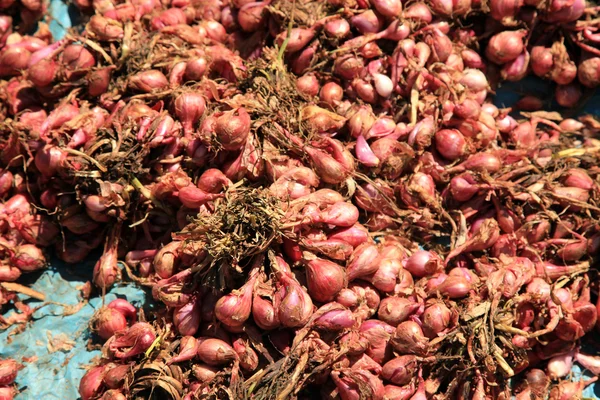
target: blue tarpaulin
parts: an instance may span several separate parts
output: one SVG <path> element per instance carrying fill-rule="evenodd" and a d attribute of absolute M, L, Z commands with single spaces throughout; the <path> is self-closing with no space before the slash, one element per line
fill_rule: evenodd
<path fill-rule="evenodd" d="M 24 369 L 19 372 L 17 383 L 20 393 L 16 399 L 79 399 L 78 386 L 87 366 L 101 354 L 99 350 L 90 351 L 87 346 L 93 338 L 87 326 L 92 315 L 102 304 L 101 296 L 95 296 L 76 313 L 66 316 L 64 311 L 71 311 L 61 305 L 53 304 L 47 305 L 35 312 L 33 320 L 23 333 L 10 336 L 12 328 L 0 333 L 0 358 L 13 358 L 24 363 Z M 50 267 L 42 273 L 27 275 L 21 282 L 45 294 L 51 302 L 74 306 L 80 302 L 80 289 L 86 281 L 90 281 L 94 260 L 74 266 L 64 264 L 57 260 L 52 260 Z M 549 100 L 552 96 L 549 87 L 540 80 L 530 79 L 523 82 L 506 85 L 497 93 L 496 102 L 498 106 L 508 106 L 520 98 L 522 93 L 536 94 Z M 62 37 L 71 26 L 71 22 L 76 16 L 71 7 L 61 0 L 51 0 L 50 11 L 54 18 L 50 23 L 51 30 L 56 38 Z M 147 292 L 133 284 L 118 284 L 104 297 L 107 303 L 118 297 L 125 298 L 137 307 L 147 305 Z M 600 115 L 600 96 L 594 96 L 587 102 L 585 111 L 596 115 Z M 600 398 L 600 385 L 588 387 L 584 395 L 589 398 Z M 24 296 L 20 296 L 32 307 L 40 306 L 42 302 L 28 299 Z M 574 370 L 576 377 L 580 370 Z M 6 316 L 15 311 L 9 311 Z"/>
<path fill-rule="evenodd" d="M 68 315 L 74 308 L 65 306 L 77 306 L 81 301 L 81 288 L 84 283 L 91 280 L 94 261 L 73 265 L 67 265 L 54 258 L 49 268 L 42 273 L 27 275 L 19 282 L 47 295 L 48 302 L 59 303 L 46 305 L 35 312 L 32 321 L 22 333 L 13 335 L 14 327 L 0 333 L 0 358 L 14 358 L 25 366 L 18 374 L 17 385 L 21 392 L 17 398 L 21 400 L 30 399 L 78 399 L 78 384 L 91 360 L 100 355 L 100 350 L 88 351 L 87 346 L 91 339 L 94 344 L 102 343 L 88 329 L 89 322 L 96 309 L 102 306 L 102 298 L 98 295 L 94 296 L 76 313 Z M 132 284 L 117 284 L 105 297 L 106 303 L 118 298 L 125 298 L 137 307 L 146 305 L 145 291 Z M 40 301 L 30 300 L 25 296 L 20 296 L 32 308 L 42 305 Z M 4 316 L 8 316 L 15 311 L 10 311 Z"/>

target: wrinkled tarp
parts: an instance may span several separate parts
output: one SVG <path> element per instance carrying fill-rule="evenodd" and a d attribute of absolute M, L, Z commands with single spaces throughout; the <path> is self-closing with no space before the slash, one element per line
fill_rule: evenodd
<path fill-rule="evenodd" d="M 26 367 L 18 373 L 17 386 L 21 392 L 16 398 L 20 400 L 47 399 L 75 400 L 79 398 L 78 391 L 79 381 L 86 371 L 85 367 L 91 364 L 93 358 L 100 356 L 100 350 L 88 351 L 88 343 L 99 344 L 98 338 L 93 336 L 87 326 L 96 309 L 102 306 L 102 297 L 97 293 L 75 314 L 67 315 L 71 310 L 61 305 L 75 306 L 81 302 L 81 286 L 92 279 L 93 260 L 75 265 L 67 265 L 54 258 L 49 268 L 42 273 L 26 275 L 19 282 L 47 295 L 47 301 L 60 304 L 49 304 L 36 311 L 33 315 L 33 320 L 21 334 L 11 335 L 16 326 L 0 333 L 0 358 L 14 358 Z M 118 284 L 104 296 L 106 304 L 116 298 L 125 298 L 137 307 L 145 306 L 147 298 L 144 290 L 131 284 Z M 33 308 L 44 304 L 36 300 L 28 300 L 26 296 L 18 296 Z M 5 316 L 9 316 L 15 310 L 9 310 Z"/>
<path fill-rule="evenodd" d="M 88 324 L 92 315 L 102 304 L 102 298 L 96 295 L 75 314 L 64 316 L 64 307 L 57 305 L 48 305 L 35 312 L 33 320 L 23 333 L 8 337 L 12 329 L 0 333 L 0 358 L 31 359 L 31 362 L 23 362 L 25 368 L 18 373 L 17 385 L 21 393 L 17 396 L 17 400 L 50 399 L 73 400 L 79 398 L 78 391 L 79 381 L 86 371 L 85 367 L 92 363 L 94 358 L 100 355 L 100 350 L 89 351 L 87 347 L 93 337 L 88 329 Z M 47 295 L 48 300 L 57 303 L 75 305 L 80 302 L 80 287 L 92 278 L 92 270 L 95 259 L 72 267 L 54 259 L 47 271 L 26 276 L 21 282 Z M 497 106 L 507 106 L 512 104 L 524 94 L 534 94 L 545 100 L 552 97 L 551 89 L 539 79 L 529 79 L 523 82 L 503 86 L 497 93 L 496 102 Z M 77 14 L 73 7 L 60 0 L 51 0 L 50 9 L 53 19 L 50 23 L 50 28 L 56 38 L 61 38 L 77 19 Z M 126 299 L 137 307 L 148 307 L 148 298 L 143 290 L 132 284 L 117 284 L 104 298 L 107 303 L 118 297 Z M 600 96 L 595 96 L 586 103 L 585 112 L 600 116 Z M 600 385 L 589 386 L 585 393 L 585 398 L 600 399 Z M 26 300 L 32 308 L 41 305 L 40 301 Z M 579 371 L 575 365 L 573 373 L 578 377 Z"/>

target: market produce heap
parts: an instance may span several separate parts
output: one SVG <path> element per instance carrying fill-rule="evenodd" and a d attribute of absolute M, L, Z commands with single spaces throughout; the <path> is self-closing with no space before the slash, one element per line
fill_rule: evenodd
<path fill-rule="evenodd" d="M 0 306 L 20 310 L 9 318 L 0 317 L 0 328 L 24 330 L 33 312 L 21 296 L 44 296 L 18 283 L 21 274 L 42 269 L 51 255 L 75 266 L 98 253 L 93 272 L 94 295 L 102 296 L 123 279 L 147 288 L 159 306 L 145 313 L 120 298 L 101 308 L 90 322 L 93 343 L 102 344 L 102 356 L 80 381 L 81 399 L 412 399 L 574 399 L 600 375 L 597 339 L 600 285 L 596 265 L 600 244 L 599 121 L 580 112 L 600 84 L 599 9 L 583 0 L 432 0 L 403 3 L 399 0 L 233 0 L 229 1 L 175 0 L 75 0 L 84 23 L 55 41 L 42 21 L 33 35 L 27 33 L 47 11 L 25 2 L 0 3 L 0 181 Z M 506 82 L 518 82 L 533 75 L 545 80 L 555 95 L 552 101 L 526 92 L 512 108 L 494 106 L 494 91 Z M 0 361 L 0 398 L 12 399 L 19 365 L 13 360 Z M 569 376 L 574 361 L 596 377 L 577 381 Z"/>

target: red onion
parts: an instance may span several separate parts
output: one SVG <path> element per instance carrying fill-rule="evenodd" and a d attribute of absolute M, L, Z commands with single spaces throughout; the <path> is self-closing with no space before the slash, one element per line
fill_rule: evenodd
<path fill-rule="evenodd" d="M 120 270 L 117 264 L 117 252 L 116 243 L 108 243 L 112 240 L 107 240 L 104 252 L 93 268 L 93 278 L 94 284 L 103 289 L 105 289 L 113 285 L 116 280 L 120 279 Z"/>
<path fill-rule="evenodd" d="M 249 138 L 251 120 L 249 115 L 245 109 L 242 107 L 237 109 L 217 114 L 214 129 L 217 141 L 227 150 L 240 150 Z"/>
<path fill-rule="evenodd" d="M 101 400 L 126 400 L 126 398 L 124 394 L 119 390 L 111 390 L 113 389 L 106 391 L 100 399 Z"/>
<path fill-rule="evenodd" d="M 362 78 L 365 73 L 364 61 L 360 58 L 350 54 L 349 54 L 336 59 L 334 65 L 334 70 L 335 74 L 346 80 L 352 80 L 356 78 Z"/>
<path fill-rule="evenodd" d="M 377 260 L 379 253 L 376 246 L 370 243 L 366 243 L 358 247 L 357 247 L 348 261 L 346 272 L 348 281 L 350 282 L 356 279 L 370 275 L 376 272 L 379 268 L 379 264 Z"/>
<path fill-rule="evenodd" d="M 200 306 L 197 301 L 192 301 L 180 307 L 176 308 L 173 312 L 173 323 L 180 334 L 183 335 L 193 336 L 198 330 L 201 318 L 201 311 Z"/>
<path fill-rule="evenodd" d="M 449 276 L 445 280 L 436 287 L 436 291 L 445 296 L 447 296 L 451 299 L 456 299 L 464 297 L 469 293 L 472 288 L 472 284 L 468 280 L 463 277 L 459 276 Z"/>
<path fill-rule="evenodd" d="M 258 288 L 255 292 L 252 303 L 252 315 L 256 325 L 265 330 L 270 330 L 278 328 L 280 324 L 278 313 L 272 301 L 267 300 L 259 295 L 260 291 Z M 274 293 L 268 293 L 272 296 Z"/>
<path fill-rule="evenodd" d="M 346 37 L 350 32 L 350 25 L 347 20 L 340 18 L 336 18 L 330 20 L 325 23 L 324 27 L 324 31 L 327 36 L 333 38 L 340 39 Z"/>
<path fill-rule="evenodd" d="M 117 389 L 122 387 L 124 383 L 128 373 L 129 373 L 132 365 L 126 364 L 119 365 L 113 364 L 107 364 L 105 374 L 103 380 L 107 387 L 114 389 Z"/>
<path fill-rule="evenodd" d="M 383 299 L 380 304 L 378 314 L 379 319 L 393 326 L 397 326 L 400 323 L 405 321 L 420 308 L 420 304 L 413 300 L 415 299 L 392 296 Z"/>
<path fill-rule="evenodd" d="M 370 241 L 369 232 L 363 225 L 357 223 L 349 227 L 343 227 L 336 230 L 328 235 L 328 239 L 333 240 L 340 240 L 345 242 L 349 244 L 355 248 L 366 242 Z"/>
<path fill-rule="evenodd" d="M 435 136 L 436 148 L 441 155 L 445 158 L 453 161 L 463 157 L 468 151 L 469 146 L 464 136 L 458 130 L 443 129 L 436 132 Z"/>
<path fill-rule="evenodd" d="M 166 26 L 172 26 L 186 23 L 186 18 L 185 14 L 182 9 L 176 8 L 170 8 L 163 11 L 151 20 L 151 25 L 154 30 L 159 30 Z"/>
<path fill-rule="evenodd" d="M 403 354 L 410 354 L 425 355 L 429 349 L 429 340 L 425 337 L 421 328 L 415 321 L 406 321 L 399 324 L 397 327 L 391 342 L 394 347 L 394 349 Z"/>
<path fill-rule="evenodd" d="M 268 1 L 264 1 L 262 2 L 250 2 L 242 6 L 237 13 L 237 21 L 242 29 L 247 32 L 254 32 L 263 27 L 266 21 Z"/>
<path fill-rule="evenodd" d="M 402 265 L 400 261 L 395 259 L 382 259 L 379 264 L 379 268 L 371 278 L 370 276 L 370 281 L 379 291 L 386 293 L 392 293 L 395 289 L 399 274 L 402 269 Z"/>
<path fill-rule="evenodd" d="M 340 202 L 337 202 L 330 205 L 320 212 L 311 217 L 311 223 L 320 223 L 330 225 L 337 227 L 349 227 L 354 225 L 358 220 L 358 209 L 353 204 L 344 201 Z"/>
<path fill-rule="evenodd" d="M 299 92 L 307 96 L 312 97 L 316 96 L 319 92 L 320 88 L 319 87 L 319 82 L 315 75 L 311 74 L 307 74 L 298 78 L 296 82 L 296 86 Z"/>
<path fill-rule="evenodd" d="M 380 15 L 376 14 L 373 10 L 369 9 L 353 16 L 351 20 L 352 25 L 362 34 L 374 33 L 378 33 L 383 29 L 384 19 Z"/>
<path fill-rule="evenodd" d="M 287 54 L 288 53 L 294 53 L 302 49 L 309 44 L 315 35 L 315 29 L 299 28 L 293 28 L 290 32 L 288 42 L 285 50 Z M 277 46 L 281 47 L 285 39 L 288 38 L 288 31 L 283 31 L 275 38 L 275 42 Z"/>
<path fill-rule="evenodd" d="M 382 364 L 392 358 L 392 350 L 389 343 L 396 329 L 383 321 L 375 320 L 367 320 L 361 324 L 359 330 L 362 337 L 366 338 L 369 344 L 369 348 L 366 352 L 366 354 L 378 363 Z"/>
<path fill-rule="evenodd" d="M 314 300 L 321 302 L 327 302 L 333 300 L 338 292 L 347 285 L 347 277 L 343 268 L 337 264 L 333 262 L 318 258 L 315 258 L 305 262 L 307 284 L 309 293 Z"/>
<path fill-rule="evenodd" d="M 199 382 L 203 383 L 207 383 L 211 381 L 217 374 L 220 371 L 219 368 L 211 366 L 206 364 L 201 364 L 199 363 L 192 366 L 192 372 L 194 376 Z"/>
<path fill-rule="evenodd" d="M 499 21 L 510 18 L 515 16 L 523 5 L 523 0 L 491 0 L 489 5 L 492 17 Z"/>
<path fill-rule="evenodd" d="M 566 2 L 558 0 L 553 0 L 550 4 L 548 13 L 545 17 L 546 20 L 551 23 L 566 23 L 574 21 L 578 19 L 583 15 L 586 5 L 585 0 L 577 0 Z"/>
<path fill-rule="evenodd" d="M 138 322 L 126 330 L 125 331 L 117 332 L 107 344 L 116 357 L 123 359 L 130 358 L 145 352 L 154 342 L 156 338 L 155 332 L 152 326 L 144 322 Z"/>
<path fill-rule="evenodd" d="M 10 48 L 3 50 L 0 54 L 0 75 L 3 76 L 17 75 L 22 70 L 26 69 L 31 55 L 29 51 L 24 48 L 18 47 L 14 48 Z"/>
<path fill-rule="evenodd" d="M 337 105 L 341 101 L 343 97 L 343 88 L 335 82 L 326 82 L 322 87 L 320 91 L 320 99 L 325 103 L 333 107 Z"/>
<path fill-rule="evenodd" d="M 0 386 L 10 385 L 15 381 L 18 372 L 21 366 L 13 359 L 6 359 L 0 360 Z"/>
<path fill-rule="evenodd" d="M 127 322 L 124 315 L 117 310 L 103 306 L 93 317 L 93 322 L 98 335 L 105 340 L 110 338 L 117 332 L 127 329 Z"/>
<path fill-rule="evenodd" d="M 464 69 L 463 73 L 459 82 L 466 87 L 473 91 L 477 91 L 484 90 L 488 88 L 488 83 L 487 79 L 485 75 L 482 71 L 475 69 Z"/>
<path fill-rule="evenodd" d="M 376 10 L 382 15 L 386 17 L 397 17 L 401 15 L 402 9 L 402 4 L 400 0 L 373 0 L 372 3 Z"/>
<path fill-rule="evenodd" d="M 44 176 L 51 177 L 61 170 L 66 159 L 67 155 L 64 151 L 57 147 L 48 145 L 46 145 L 36 153 L 35 159 L 35 163 L 36 167 Z"/>
<path fill-rule="evenodd" d="M 237 359 L 237 355 L 232 346 L 222 340 L 213 338 L 200 338 L 198 348 L 198 358 L 205 363 L 211 366 L 216 366 L 228 364 L 233 360 Z"/>
<path fill-rule="evenodd" d="M 558 104 L 564 107 L 568 107 L 572 108 L 576 106 L 581 98 L 582 94 L 582 91 L 578 83 L 571 83 L 566 85 L 558 85 L 555 92 L 555 97 Z"/>
<path fill-rule="evenodd" d="M 253 276 L 239 289 L 233 291 L 229 294 L 220 298 L 215 306 L 215 314 L 216 318 L 227 326 L 232 327 L 238 327 L 243 325 L 250 316 L 252 305 L 252 300 L 254 288 L 256 282 L 257 276 Z"/>
<path fill-rule="evenodd" d="M 384 400 L 384 388 L 381 380 L 369 372 L 361 369 L 356 370 L 348 369 L 342 369 L 344 370 L 331 372 L 331 377 L 336 385 L 337 386 L 339 395 L 342 400 L 358 400 L 362 394 L 367 398 L 374 400 Z"/>
<path fill-rule="evenodd" d="M 191 81 L 200 81 L 205 74 L 208 68 L 208 62 L 205 57 L 200 57 L 191 60 L 186 63 L 185 68 L 184 75 L 186 80 Z"/>
<path fill-rule="evenodd" d="M 127 318 L 128 318 L 135 322 L 137 316 L 137 312 L 136 308 L 132 305 L 125 299 L 115 299 L 108 304 L 107 307 L 118 311 Z"/>
<path fill-rule="evenodd" d="M 281 323 L 285 327 L 300 327 L 307 323 L 313 312 L 313 304 L 310 297 L 298 283 L 292 278 L 284 273 L 279 276 L 279 280 L 281 287 L 276 295 L 280 296 L 280 301 L 278 307 L 278 317 Z"/>
<path fill-rule="evenodd" d="M 578 78 L 581 83 L 582 84 L 587 87 L 593 88 L 600 85 L 600 57 L 587 57 L 580 62 L 578 66 Z"/>
<path fill-rule="evenodd" d="M 567 400 L 579 398 L 583 398 L 583 388 L 585 387 L 585 383 L 582 379 L 578 382 L 574 382 L 566 380 L 562 380 L 557 386 L 552 387 L 549 393 L 549 400 Z"/>
<path fill-rule="evenodd" d="M 227 33 L 224 26 L 220 22 L 213 20 L 201 20 L 198 26 L 199 31 L 201 36 L 205 36 L 214 41 L 214 42 L 223 43 L 227 40 Z"/>
<path fill-rule="evenodd" d="M 573 352 L 571 352 L 566 354 L 553 357 L 548 361 L 547 372 L 548 370 L 548 377 L 555 380 L 567 376 L 570 372 L 573 365 Z"/>
<path fill-rule="evenodd" d="M 549 48 L 546 48 L 542 46 L 534 46 L 531 51 L 531 63 L 532 71 L 538 76 L 543 77 L 548 74 L 551 70 L 554 64 L 552 52 Z"/>
<path fill-rule="evenodd" d="M 162 72 L 158 70 L 151 70 L 153 69 L 143 71 L 129 77 L 128 84 L 132 89 L 146 93 L 150 93 L 154 91 L 161 90 L 167 88 L 169 84 L 168 80 Z"/>
<path fill-rule="evenodd" d="M 87 76 L 88 86 L 88 94 L 93 97 L 99 96 L 107 92 L 111 81 L 112 72 L 114 68 L 111 66 L 90 71 Z"/>
<path fill-rule="evenodd" d="M 452 312 L 448 308 L 443 302 L 436 302 L 426 307 L 421 317 L 423 333 L 430 339 L 433 339 L 450 327 L 451 325 Z"/>
<path fill-rule="evenodd" d="M 389 361 L 383 366 L 382 377 L 392 383 L 398 385 L 406 385 L 414 378 L 417 372 L 418 364 L 417 357 L 413 355 L 402 355 Z"/>
<path fill-rule="evenodd" d="M 586 170 L 579 168 L 572 168 L 567 170 L 563 176 L 563 180 L 562 181 L 565 186 L 576 187 L 581 189 L 590 190 L 595 187 L 595 183 Z"/>
<path fill-rule="evenodd" d="M 67 76 L 72 77 L 77 76 L 75 72 L 93 67 L 96 63 L 95 58 L 91 52 L 81 45 L 73 44 L 65 47 L 61 54 L 62 63 L 69 72 Z"/>
<path fill-rule="evenodd" d="M 93 35 L 97 39 L 101 41 L 111 41 L 121 39 L 124 35 L 124 31 L 121 23 L 112 19 L 109 19 L 99 15 L 93 15 L 86 26 L 86 31 Z"/>
<path fill-rule="evenodd" d="M 250 347 L 248 343 L 241 338 L 237 338 L 233 343 L 233 347 L 239 359 L 240 365 L 243 370 L 251 372 L 255 370 L 258 366 L 259 361 L 258 356 L 254 350 Z"/>
<path fill-rule="evenodd" d="M 171 277 L 177 270 L 180 260 L 180 252 L 181 242 L 177 241 L 172 241 L 160 249 L 156 254 L 153 261 L 154 270 L 160 277 L 165 279 Z"/>
<path fill-rule="evenodd" d="M 0 264 L 0 278 L 2 281 L 11 282 L 18 280 L 22 273 L 21 270 L 16 267 L 4 264 Z"/>
<path fill-rule="evenodd" d="M 596 356 L 589 355 L 578 352 L 575 355 L 575 359 L 581 366 L 594 375 L 600 375 L 600 357 Z"/>
<path fill-rule="evenodd" d="M 516 59 L 505 64 L 501 71 L 503 79 L 513 82 L 519 81 L 524 78 L 528 70 L 530 57 L 528 51 L 524 50 Z"/>
<path fill-rule="evenodd" d="M 303 108 L 301 112 L 301 119 L 308 124 L 309 129 L 319 133 L 331 132 L 336 131 L 343 127 L 346 121 L 346 119 L 337 114 L 320 107 L 312 105 L 310 105 Z M 335 147 L 338 142 L 333 139 L 324 138 L 320 141 L 318 141 L 311 143 L 319 148 Z M 311 149 L 308 146 L 305 150 Z M 309 155 L 312 154 L 308 151 Z"/>
<path fill-rule="evenodd" d="M 409 384 L 401 387 L 394 385 L 385 385 L 385 400 L 409 400 L 415 393 L 416 387 L 415 389 L 414 384 Z"/>
<path fill-rule="evenodd" d="M 428 44 L 432 52 L 432 56 L 435 61 L 442 62 L 446 62 L 448 58 L 452 52 L 452 41 L 443 32 L 436 28 L 433 28 L 432 34 L 427 36 L 424 43 Z"/>
<path fill-rule="evenodd" d="M 377 93 L 384 98 L 388 97 L 392 94 L 393 88 L 393 83 L 391 79 L 386 75 L 378 73 L 372 74 L 375 87 Z"/>
<path fill-rule="evenodd" d="M 53 82 L 58 71 L 58 67 L 55 61 L 51 59 L 43 59 L 32 65 L 28 69 L 28 77 L 34 85 L 41 87 L 47 86 Z"/>
<path fill-rule="evenodd" d="M 89 370 L 81 379 L 79 386 L 79 393 L 82 399 L 83 400 L 91 400 L 97 397 L 101 392 L 103 384 L 103 377 L 105 370 L 105 366 L 98 366 Z"/>
<path fill-rule="evenodd" d="M 504 31 L 493 36 L 490 40 L 486 49 L 486 56 L 493 62 L 497 64 L 503 64 L 514 60 L 522 53 L 524 48 L 523 39 L 526 34 L 526 31 Z"/>
<path fill-rule="evenodd" d="M 206 107 L 206 103 L 203 96 L 197 93 L 191 92 L 186 92 L 178 95 L 174 102 L 174 111 L 178 118 L 182 123 L 185 135 L 191 135 L 194 125 L 198 123 L 203 115 Z"/>
<path fill-rule="evenodd" d="M 331 302 L 321 307 L 314 313 L 312 325 L 314 328 L 330 332 L 339 331 L 353 327 L 356 322 L 352 312 L 340 304 L 339 303 Z"/>
<path fill-rule="evenodd" d="M 23 244 L 18 247 L 10 259 L 10 264 L 24 272 L 32 272 L 40 269 L 46 267 L 46 260 L 41 249 L 32 244 Z"/>

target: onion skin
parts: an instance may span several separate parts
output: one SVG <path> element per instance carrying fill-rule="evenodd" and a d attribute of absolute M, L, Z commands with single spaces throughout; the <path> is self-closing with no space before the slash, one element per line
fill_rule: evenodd
<path fill-rule="evenodd" d="M 194 364 L 192 368 L 192 372 L 194 376 L 199 382 L 203 383 L 207 383 L 211 381 L 217 374 L 220 371 L 219 368 L 205 364 Z"/>
<path fill-rule="evenodd" d="M 468 146 L 465 138 L 459 131 L 444 129 L 435 133 L 436 148 L 444 158 L 453 161 L 463 157 L 468 152 Z"/>
<path fill-rule="evenodd" d="M 394 327 L 382 321 L 372 319 L 363 322 L 359 329 L 360 335 L 368 340 L 369 347 L 365 353 L 379 364 L 383 364 L 387 361 L 392 358 L 393 354 L 390 342 L 395 331 Z"/>
<path fill-rule="evenodd" d="M 199 305 L 196 301 L 192 301 L 181 307 L 176 308 L 173 313 L 173 322 L 177 330 L 181 335 L 188 336 L 193 336 L 198 330 L 201 318 L 201 310 Z"/>
<path fill-rule="evenodd" d="M 198 356 L 202 361 L 210 366 L 216 366 L 228 364 L 238 357 L 232 346 L 220 339 L 208 338 L 201 338 L 198 347 Z"/>
<path fill-rule="evenodd" d="M 242 107 L 234 110 L 224 112 L 218 115 L 214 127 L 216 139 L 221 146 L 227 150 L 237 150 L 241 149 L 248 139 L 251 122 L 250 116 L 246 110 Z"/>
<path fill-rule="evenodd" d="M 280 301 L 278 304 L 278 318 L 282 326 L 290 328 L 304 326 L 310 318 L 313 312 L 313 303 L 310 297 L 298 283 L 286 274 L 282 274 L 279 278 L 281 287 L 276 295 L 280 295 Z"/>
<path fill-rule="evenodd" d="M 120 364 L 122 365 L 114 364 L 108 364 L 106 367 L 106 371 L 103 380 L 107 387 L 112 389 L 116 389 L 121 388 L 131 368 L 130 364 Z"/>
<path fill-rule="evenodd" d="M 392 383 L 398 385 L 407 385 L 414 377 L 416 375 L 418 362 L 416 356 L 412 355 L 404 355 L 395 358 L 389 361 L 383 366 L 382 375 L 383 378 Z"/>
<path fill-rule="evenodd" d="M 79 389 L 79 393 L 82 399 L 83 400 L 91 400 L 99 395 L 103 384 L 103 377 L 105 369 L 105 366 L 98 366 L 89 370 L 83 377 L 80 382 Z"/>
<path fill-rule="evenodd" d="M 347 277 L 343 268 L 337 264 L 320 258 L 317 258 L 306 262 L 305 267 L 309 293 L 314 300 L 321 302 L 327 302 L 333 300 L 338 292 L 347 285 Z"/>
<path fill-rule="evenodd" d="M 0 385 L 4 386 L 5 385 L 11 385 L 15 380 L 17 376 L 18 370 L 20 369 L 20 365 L 13 359 L 5 359 L 0 361 Z"/>
<path fill-rule="evenodd" d="M 147 323 L 143 322 L 138 322 L 126 330 L 121 332 L 117 332 L 113 338 L 108 342 L 109 348 L 114 353 L 117 358 L 125 359 L 133 357 L 146 351 L 154 342 L 156 335 L 153 327 Z"/>
<path fill-rule="evenodd" d="M 114 309 L 106 307 L 104 307 L 98 311 L 94 317 L 94 321 L 96 326 L 96 330 L 99 336 L 105 340 L 110 338 L 117 332 L 121 331 L 127 328 L 127 322 L 124 315 L 120 312 Z"/>
<path fill-rule="evenodd" d="M 346 273 L 348 281 L 352 281 L 359 278 L 368 276 L 374 273 L 379 269 L 379 265 L 376 261 L 380 255 L 376 245 L 369 243 L 365 243 L 356 248 L 349 260 L 346 270 Z"/>
<path fill-rule="evenodd" d="M 420 308 L 420 304 L 411 299 L 392 296 L 383 299 L 380 304 L 378 312 L 379 318 L 385 322 L 393 326 L 397 326 L 400 323 L 408 319 L 410 315 L 416 312 Z"/>
<path fill-rule="evenodd" d="M 497 64 L 504 64 L 517 58 L 523 52 L 523 41 L 524 31 L 505 31 L 495 35 L 491 38 L 486 50 L 486 56 L 493 62 Z"/>
<path fill-rule="evenodd" d="M 401 353 L 408 354 L 425 355 L 429 350 L 429 340 L 425 337 L 421 328 L 416 322 L 410 321 L 406 321 L 399 324 L 396 329 L 393 338 L 391 342 L 395 349 Z"/>
<path fill-rule="evenodd" d="M 239 338 L 233 342 L 233 347 L 239 359 L 241 368 L 245 370 L 250 372 L 254 371 L 258 367 L 259 361 L 257 353 L 252 349 L 248 343 L 241 338 Z"/>
<path fill-rule="evenodd" d="M 228 295 L 221 297 L 217 302 L 215 306 L 215 315 L 218 320 L 231 327 L 239 327 L 243 325 L 250 316 L 252 305 L 252 300 L 256 276 L 250 278 L 244 286 L 238 290 L 234 290 Z"/>
<path fill-rule="evenodd" d="M 320 329 L 329 332 L 341 331 L 353 327 L 356 322 L 352 312 L 340 304 L 333 302 L 331 302 L 318 309 L 313 316 L 313 328 Z"/>

